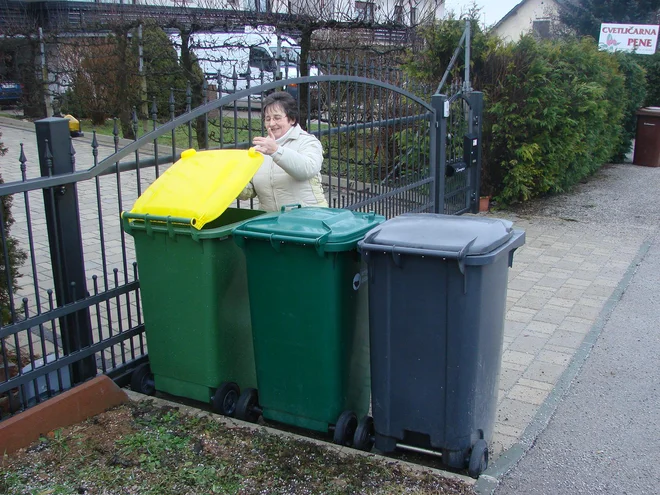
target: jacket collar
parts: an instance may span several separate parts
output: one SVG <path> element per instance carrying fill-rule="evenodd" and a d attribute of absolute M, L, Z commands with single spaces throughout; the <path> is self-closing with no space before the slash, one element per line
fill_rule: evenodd
<path fill-rule="evenodd" d="M 295 140 L 299 138 L 302 132 L 302 129 L 299 124 L 294 125 L 285 135 L 276 140 L 277 144 L 282 144 L 289 140 Z"/>

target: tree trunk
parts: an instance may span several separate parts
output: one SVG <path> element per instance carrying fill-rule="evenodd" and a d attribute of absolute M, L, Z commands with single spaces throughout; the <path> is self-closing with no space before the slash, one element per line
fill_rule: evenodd
<path fill-rule="evenodd" d="M 185 76 L 190 85 L 191 91 L 191 110 L 202 104 L 204 99 L 203 88 L 204 76 L 191 54 L 190 40 L 192 31 L 180 29 L 181 39 L 181 66 L 183 67 Z M 196 133 L 198 149 L 202 149 L 206 147 L 205 138 L 205 121 L 203 116 L 196 119 L 194 126 Z"/>
<path fill-rule="evenodd" d="M 119 107 L 118 111 L 123 137 L 127 139 L 135 139 L 135 135 L 131 119 L 131 100 L 129 86 L 129 69 L 127 61 L 128 55 L 128 32 L 126 29 L 116 30 L 117 42 L 117 52 L 119 61 L 117 79 L 118 77 L 118 103 Z"/>
<path fill-rule="evenodd" d="M 308 63 L 314 28 L 307 24 L 302 30 L 300 44 L 299 77 L 305 77 L 309 75 L 309 68 Z M 308 115 L 308 105 L 310 88 L 308 84 L 300 84 L 298 93 L 300 105 L 300 115 L 303 116 Z M 307 131 L 307 122 L 301 120 L 300 125 Z"/>

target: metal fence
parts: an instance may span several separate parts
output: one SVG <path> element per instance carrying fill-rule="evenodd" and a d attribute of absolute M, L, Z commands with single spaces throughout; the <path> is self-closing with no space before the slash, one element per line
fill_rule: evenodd
<path fill-rule="evenodd" d="M 101 372 L 124 384 L 130 371 L 147 357 L 147 349 L 140 303 L 139 280 L 132 239 L 125 236 L 120 224 L 120 212 L 130 210 L 135 200 L 186 148 L 209 149 L 246 148 L 264 129 L 259 110 L 262 97 L 281 86 L 298 95 L 302 125 L 321 140 L 324 148 L 323 183 L 330 206 L 380 213 L 390 217 L 406 212 L 434 212 L 457 213 L 476 210 L 478 190 L 481 94 L 434 95 L 429 102 L 411 91 L 411 83 L 371 67 L 363 67 L 361 72 L 348 67 L 340 74 L 288 79 L 217 95 L 206 85 L 204 105 L 191 110 L 189 95 L 185 113 L 175 116 L 173 95 L 169 110 L 152 106 L 150 121 L 139 121 L 134 113 L 132 124 L 137 138 L 121 146 L 117 121 L 111 139 L 96 134 L 71 142 L 65 119 L 45 119 L 36 123 L 37 147 L 26 142 L 12 167 L 2 167 L 6 184 L 0 184 L 0 199 L 13 201 L 11 211 L 15 221 L 9 232 L 8 210 L 1 208 L 0 229 L 4 260 L 11 260 L 11 248 L 25 252 L 25 263 L 5 263 L 0 277 L 8 294 L 8 307 L 0 331 L 0 414 L 5 417 L 48 398 Z M 240 208 L 258 208 L 258 199 L 234 204 Z"/>

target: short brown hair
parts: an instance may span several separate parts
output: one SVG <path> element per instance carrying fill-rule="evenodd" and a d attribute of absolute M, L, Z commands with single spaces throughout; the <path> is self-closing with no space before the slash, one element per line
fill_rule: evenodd
<path fill-rule="evenodd" d="M 262 103 L 262 116 L 264 116 L 267 108 L 275 104 L 279 104 L 284 111 L 287 118 L 293 121 L 294 125 L 299 124 L 299 114 L 297 102 L 289 93 L 282 91 L 272 93 L 265 98 Z"/>

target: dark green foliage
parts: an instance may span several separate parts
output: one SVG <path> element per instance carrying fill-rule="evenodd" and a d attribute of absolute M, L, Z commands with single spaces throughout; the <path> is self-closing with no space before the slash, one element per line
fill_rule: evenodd
<path fill-rule="evenodd" d="M 639 55 L 636 59 L 639 64 L 646 70 L 646 97 L 643 106 L 660 106 L 660 51 L 658 51 L 653 55 Z"/>
<path fill-rule="evenodd" d="M 622 140 L 621 124 L 626 106 L 625 79 L 619 70 L 616 57 L 598 50 L 594 42 L 586 39 L 581 41 L 538 42 L 528 35 L 518 43 L 492 52 L 487 61 L 490 71 L 483 88 L 487 96 L 484 132 L 489 138 L 484 150 L 484 183 L 492 188 L 501 202 L 508 203 L 527 200 L 536 196 L 564 191 L 595 171 L 619 150 Z"/>
<path fill-rule="evenodd" d="M 7 278 L 8 270 L 11 278 L 11 288 L 14 294 L 19 288 L 17 281 L 19 274 L 18 268 L 24 263 L 27 256 L 25 252 L 18 247 L 18 242 L 9 235 L 11 226 L 13 225 L 14 221 L 10 211 L 12 202 L 11 196 L 3 196 L 0 200 L 0 206 L 2 210 L 2 226 L 4 237 L 0 237 L 0 324 L 4 325 L 11 322 L 11 315 L 9 286 Z M 0 157 L 8 151 L 0 140 Z M 9 260 L 9 269 L 7 269 L 7 262 L 5 258 L 5 247 L 7 251 Z M 4 182 L 0 175 L 0 185 Z M 4 246 L 4 239 L 8 242 Z M 0 131 L 0 138 L 3 136 Z"/>
<path fill-rule="evenodd" d="M 566 0 L 559 3 L 559 20 L 579 35 L 587 35 L 598 39 L 601 23 L 612 23 L 653 24 L 657 23 L 660 0 Z"/>
<path fill-rule="evenodd" d="M 579 40 L 572 38 L 554 41 L 538 41 L 527 35 L 516 43 L 505 45 L 475 26 L 472 52 L 473 86 L 485 94 L 485 111 L 483 123 L 482 186 L 481 193 L 495 196 L 501 204 L 525 201 L 538 196 L 565 191 L 597 170 L 605 163 L 620 158 L 629 149 L 635 126 L 635 113 L 644 100 L 645 84 L 639 56 L 606 53 L 598 50 L 596 43 L 590 38 Z M 427 43 L 424 51 L 415 55 L 407 67 L 408 71 L 426 82 L 439 81 L 460 38 L 465 21 L 451 20 L 425 32 Z M 461 78 L 458 71 L 452 78 Z"/>
<path fill-rule="evenodd" d="M 434 82 L 436 86 L 441 80 L 465 29 L 465 21 L 450 18 L 441 22 L 437 22 L 432 26 L 421 28 L 420 33 L 425 39 L 425 49 L 412 55 L 404 67 L 413 78 L 427 83 Z M 474 76 L 473 81 L 478 87 L 480 75 L 484 72 L 485 58 L 488 52 L 500 43 L 499 39 L 493 35 L 482 31 L 476 18 L 471 20 L 471 70 Z M 456 62 L 449 81 L 463 78 L 464 64 L 463 52 L 461 53 Z M 442 91 L 446 93 L 449 89 L 445 86 Z"/>
<path fill-rule="evenodd" d="M 619 148 L 615 153 L 614 161 L 623 161 L 623 159 L 630 149 L 636 132 L 636 124 L 637 120 L 636 113 L 639 108 L 643 106 L 646 98 L 647 86 L 647 82 L 645 72 L 642 65 L 643 59 L 649 57 L 645 55 L 635 55 L 619 52 L 616 56 L 621 71 L 625 78 L 625 100 L 622 135 L 622 139 Z"/>
<path fill-rule="evenodd" d="M 185 108 L 185 90 L 187 81 L 182 69 L 179 64 L 177 53 L 165 32 L 158 26 L 151 24 L 146 24 L 143 30 L 143 47 L 144 73 L 146 77 L 147 99 L 150 113 L 152 103 L 155 96 L 159 118 L 169 119 L 170 113 L 169 100 L 171 88 L 175 89 L 176 107 L 177 115 Z M 137 54 L 138 46 L 135 42 L 132 50 Z"/>

